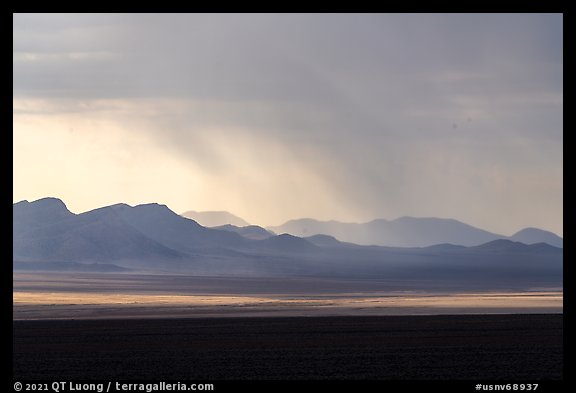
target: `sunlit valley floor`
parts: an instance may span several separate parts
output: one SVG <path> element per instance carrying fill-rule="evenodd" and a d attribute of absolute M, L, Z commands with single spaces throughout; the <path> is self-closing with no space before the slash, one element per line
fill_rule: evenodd
<path fill-rule="evenodd" d="M 320 278 L 260 278 L 200 277 L 179 275 L 53 273 L 37 274 L 14 273 L 13 319 L 62 319 L 107 318 L 253 316 L 410 315 L 459 314 L 552 313 L 563 313 L 563 294 L 560 288 L 503 289 L 493 288 L 489 290 L 444 283 L 409 281 L 404 282 L 379 280 L 344 280 Z"/>

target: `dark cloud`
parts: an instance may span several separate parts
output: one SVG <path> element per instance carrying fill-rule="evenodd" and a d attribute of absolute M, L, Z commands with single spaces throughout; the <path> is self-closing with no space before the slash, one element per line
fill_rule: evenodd
<path fill-rule="evenodd" d="M 210 141 L 210 130 L 219 130 L 231 140 L 247 140 L 240 148 L 249 150 L 255 165 L 266 166 L 258 157 L 259 143 L 283 146 L 282 158 L 298 160 L 325 180 L 328 188 L 345 206 L 362 205 L 366 216 L 434 212 L 434 206 L 458 203 L 445 188 L 464 182 L 461 192 L 469 196 L 490 194 L 469 183 L 467 179 L 497 174 L 506 177 L 521 176 L 524 167 L 562 168 L 562 15 L 517 14 L 389 14 L 282 14 L 148 14 L 14 15 L 14 45 L 13 92 L 15 100 L 39 99 L 58 103 L 62 111 L 79 109 L 78 102 L 86 103 L 82 110 L 95 115 L 95 102 L 133 102 L 131 114 L 119 109 L 108 116 L 132 126 L 134 134 L 149 137 L 160 147 L 217 174 L 235 170 Z M 418 184 L 440 183 L 434 192 L 424 191 Z M 552 146 L 533 156 L 541 142 Z M 140 101 L 146 102 L 140 114 L 137 109 Z M 439 213 L 451 214 L 448 206 Z M 15 113 L 27 112 L 22 106 Z M 504 188 L 493 193 L 509 192 Z M 457 164 L 446 157 L 452 155 Z"/>

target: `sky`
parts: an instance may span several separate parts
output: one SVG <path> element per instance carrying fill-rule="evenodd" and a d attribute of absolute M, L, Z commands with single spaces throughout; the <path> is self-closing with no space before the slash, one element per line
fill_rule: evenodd
<path fill-rule="evenodd" d="M 403 216 L 452 218 L 507 236 L 529 225 L 563 234 L 563 16 L 559 14 L 13 14 L 13 201 L 34 200 L 48 196 L 59 197 L 75 214 L 122 201 L 132 205 L 157 201 L 178 213 L 190 210 L 227 210 L 257 225 L 278 225 L 290 219 L 306 217 L 349 222 L 366 222 L 376 218 L 394 219 Z"/>

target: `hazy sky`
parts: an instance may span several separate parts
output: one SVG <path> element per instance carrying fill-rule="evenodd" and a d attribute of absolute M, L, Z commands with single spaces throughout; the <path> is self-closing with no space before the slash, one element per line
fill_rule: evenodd
<path fill-rule="evenodd" d="M 358 222 L 409 215 L 453 218 L 507 235 L 529 225 L 563 234 L 563 19 L 561 14 L 297 14 L 293 15 L 127 14 L 15 14 L 13 32 L 13 69 L 14 201 L 52 196 L 61 198 L 76 213 L 115 203 L 162 202 L 178 213 L 188 210 L 227 210 L 257 225 L 277 225 L 289 219 L 303 217 Z"/>

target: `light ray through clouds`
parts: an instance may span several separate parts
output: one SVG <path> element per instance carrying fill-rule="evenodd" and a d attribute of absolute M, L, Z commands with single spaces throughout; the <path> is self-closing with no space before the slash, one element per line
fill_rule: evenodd
<path fill-rule="evenodd" d="M 499 233 L 510 234 L 525 226 L 535 226 L 562 234 L 563 22 L 562 14 L 419 14 L 255 15 L 14 14 L 13 45 L 14 157 L 14 201 L 51 196 L 61 197 L 76 212 L 122 201 L 133 204 L 155 201 L 166 204 L 178 213 L 187 210 L 228 210 L 258 225 L 275 225 L 292 218 L 307 217 L 360 222 L 380 217 L 392 219 L 403 215 L 449 217 Z"/>

